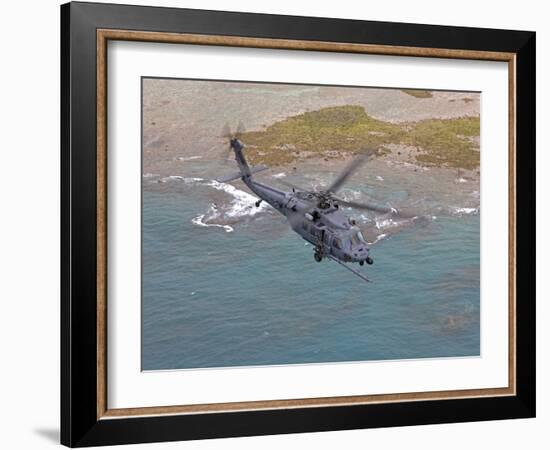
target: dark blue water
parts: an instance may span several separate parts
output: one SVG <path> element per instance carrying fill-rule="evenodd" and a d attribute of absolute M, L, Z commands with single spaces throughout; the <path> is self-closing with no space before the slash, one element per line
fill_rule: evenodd
<path fill-rule="evenodd" d="M 266 208 L 253 215 L 243 212 L 250 204 L 206 183 L 169 183 L 143 191 L 142 306 L 142 368 L 146 370 L 422 358 L 472 356 L 480 354 L 479 215 L 441 216 L 420 225 L 407 228 L 377 243 L 372 249 L 375 265 L 361 268 L 374 282 L 366 283 L 332 261 L 314 262 L 311 247 L 290 230 L 283 217 Z M 224 219 L 229 228 L 200 226 L 200 215 L 220 209 L 216 196 L 233 199 L 225 209 L 229 214 Z"/>

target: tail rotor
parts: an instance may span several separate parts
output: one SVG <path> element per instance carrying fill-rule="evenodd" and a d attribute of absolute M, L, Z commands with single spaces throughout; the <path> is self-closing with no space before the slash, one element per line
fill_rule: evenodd
<path fill-rule="evenodd" d="M 239 121 L 235 133 L 233 137 L 239 139 L 246 131 L 246 129 L 242 121 Z"/>
<path fill-rule="evenodd" d="M 263 165 L 249 166 L 243 153 L 244 146 L 240 140 L 241 136 L 245 133 L 245 127 L 241 120 L 233 133 L 228 123 L 225 124 L 222 130 L 221 136 L 228 141 L 228 146 L 223 149 L 222 159 L 226 162 L 230 160 L 229 153 L 233 150 L 235 157 L 234 159 L 238 165 L 239 171 L 236 173 L 218 179 L 219 182 L 229 182 L 241 178 L 245 178 L 249 179 L 253 174 L 267 169 L 268 167 Z"/>
<path fill-rule="evenodd" d="M 223 127 L 220 136 L 222 138 L 227 142 L 227 146 L 224 145 L 221 154 L 221 159 L 225 162 L 232 160 L 230 157 L 232 144 L 231 144 L 234 139 L 239 139 L 246 132 L 246 128 L 241 120 L 233 132 L 228 122 L 226 122 Z"/>

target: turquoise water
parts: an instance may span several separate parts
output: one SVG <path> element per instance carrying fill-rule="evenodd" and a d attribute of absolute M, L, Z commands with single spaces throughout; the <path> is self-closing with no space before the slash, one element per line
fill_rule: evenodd
<path fill-rule="evenodd" d="M 479 214 L 440 214 L 382 239 L 372 247 L 374 266 L 356 267 L 367 273 L 373 282 L 366 283 L 332 261 L 314 262 L 312 248 L 288 228 L 284 218 L 267 208 L 255 210 L 246 194 L 202 180 L 175 179 L 162 183 L 143 184 L 142 263 L 142 370 L 149 370 L 421 358 L 471 356 L 480 355 Z"/>

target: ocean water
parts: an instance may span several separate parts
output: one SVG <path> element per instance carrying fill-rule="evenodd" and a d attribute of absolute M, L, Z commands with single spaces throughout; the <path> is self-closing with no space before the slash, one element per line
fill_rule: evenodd
<path fill-rule="evenodd" d="M 405 202 L 423 210 L 423 220 L 397 225 L 387 218 L 360 214 L 361 224 L 371 230 L 374 266 L 355 267 L 366 273 L 373 282 L 366 283 L 332 261 L 314 262 L 312 248 L 289 228 L 285 219 L 267 206 L 254 208 L 254 199 L 242 186 L 220 184 L 192 173 L 163 179 L 147 174 L 144 178 L 142 200 L 142 370 L 149 370 L 425 358 L 475 356 L 480 354 L 479 194 L 475 183 L 458 181 L 443 188 L 427 176 L 400 177 L 400 184 L 390 183 L 395 167 L 370 173 L 368 189 L 352 183 L 341 195 L 353 198 L 375 195 L 379 198 Z M 318 169 L 314 176 L 301 178 L 301 182 L 311 186 L 333 176 L 329 169 Z M 274 183 L 288 174 L 274 172 L 268 181 Z M 204 173 L 204 168 L 197 166 L 197 173 Z"/>

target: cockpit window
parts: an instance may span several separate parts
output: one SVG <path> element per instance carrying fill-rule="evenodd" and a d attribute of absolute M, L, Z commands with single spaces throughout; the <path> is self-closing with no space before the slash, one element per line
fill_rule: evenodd
<path fill-rule="evenodd" d="M 352 245 L 355 245 L 366 244 L 366 242 L 360 230 L 356 227 L 352 227 L 350 236 L 351 238 Z"/>

